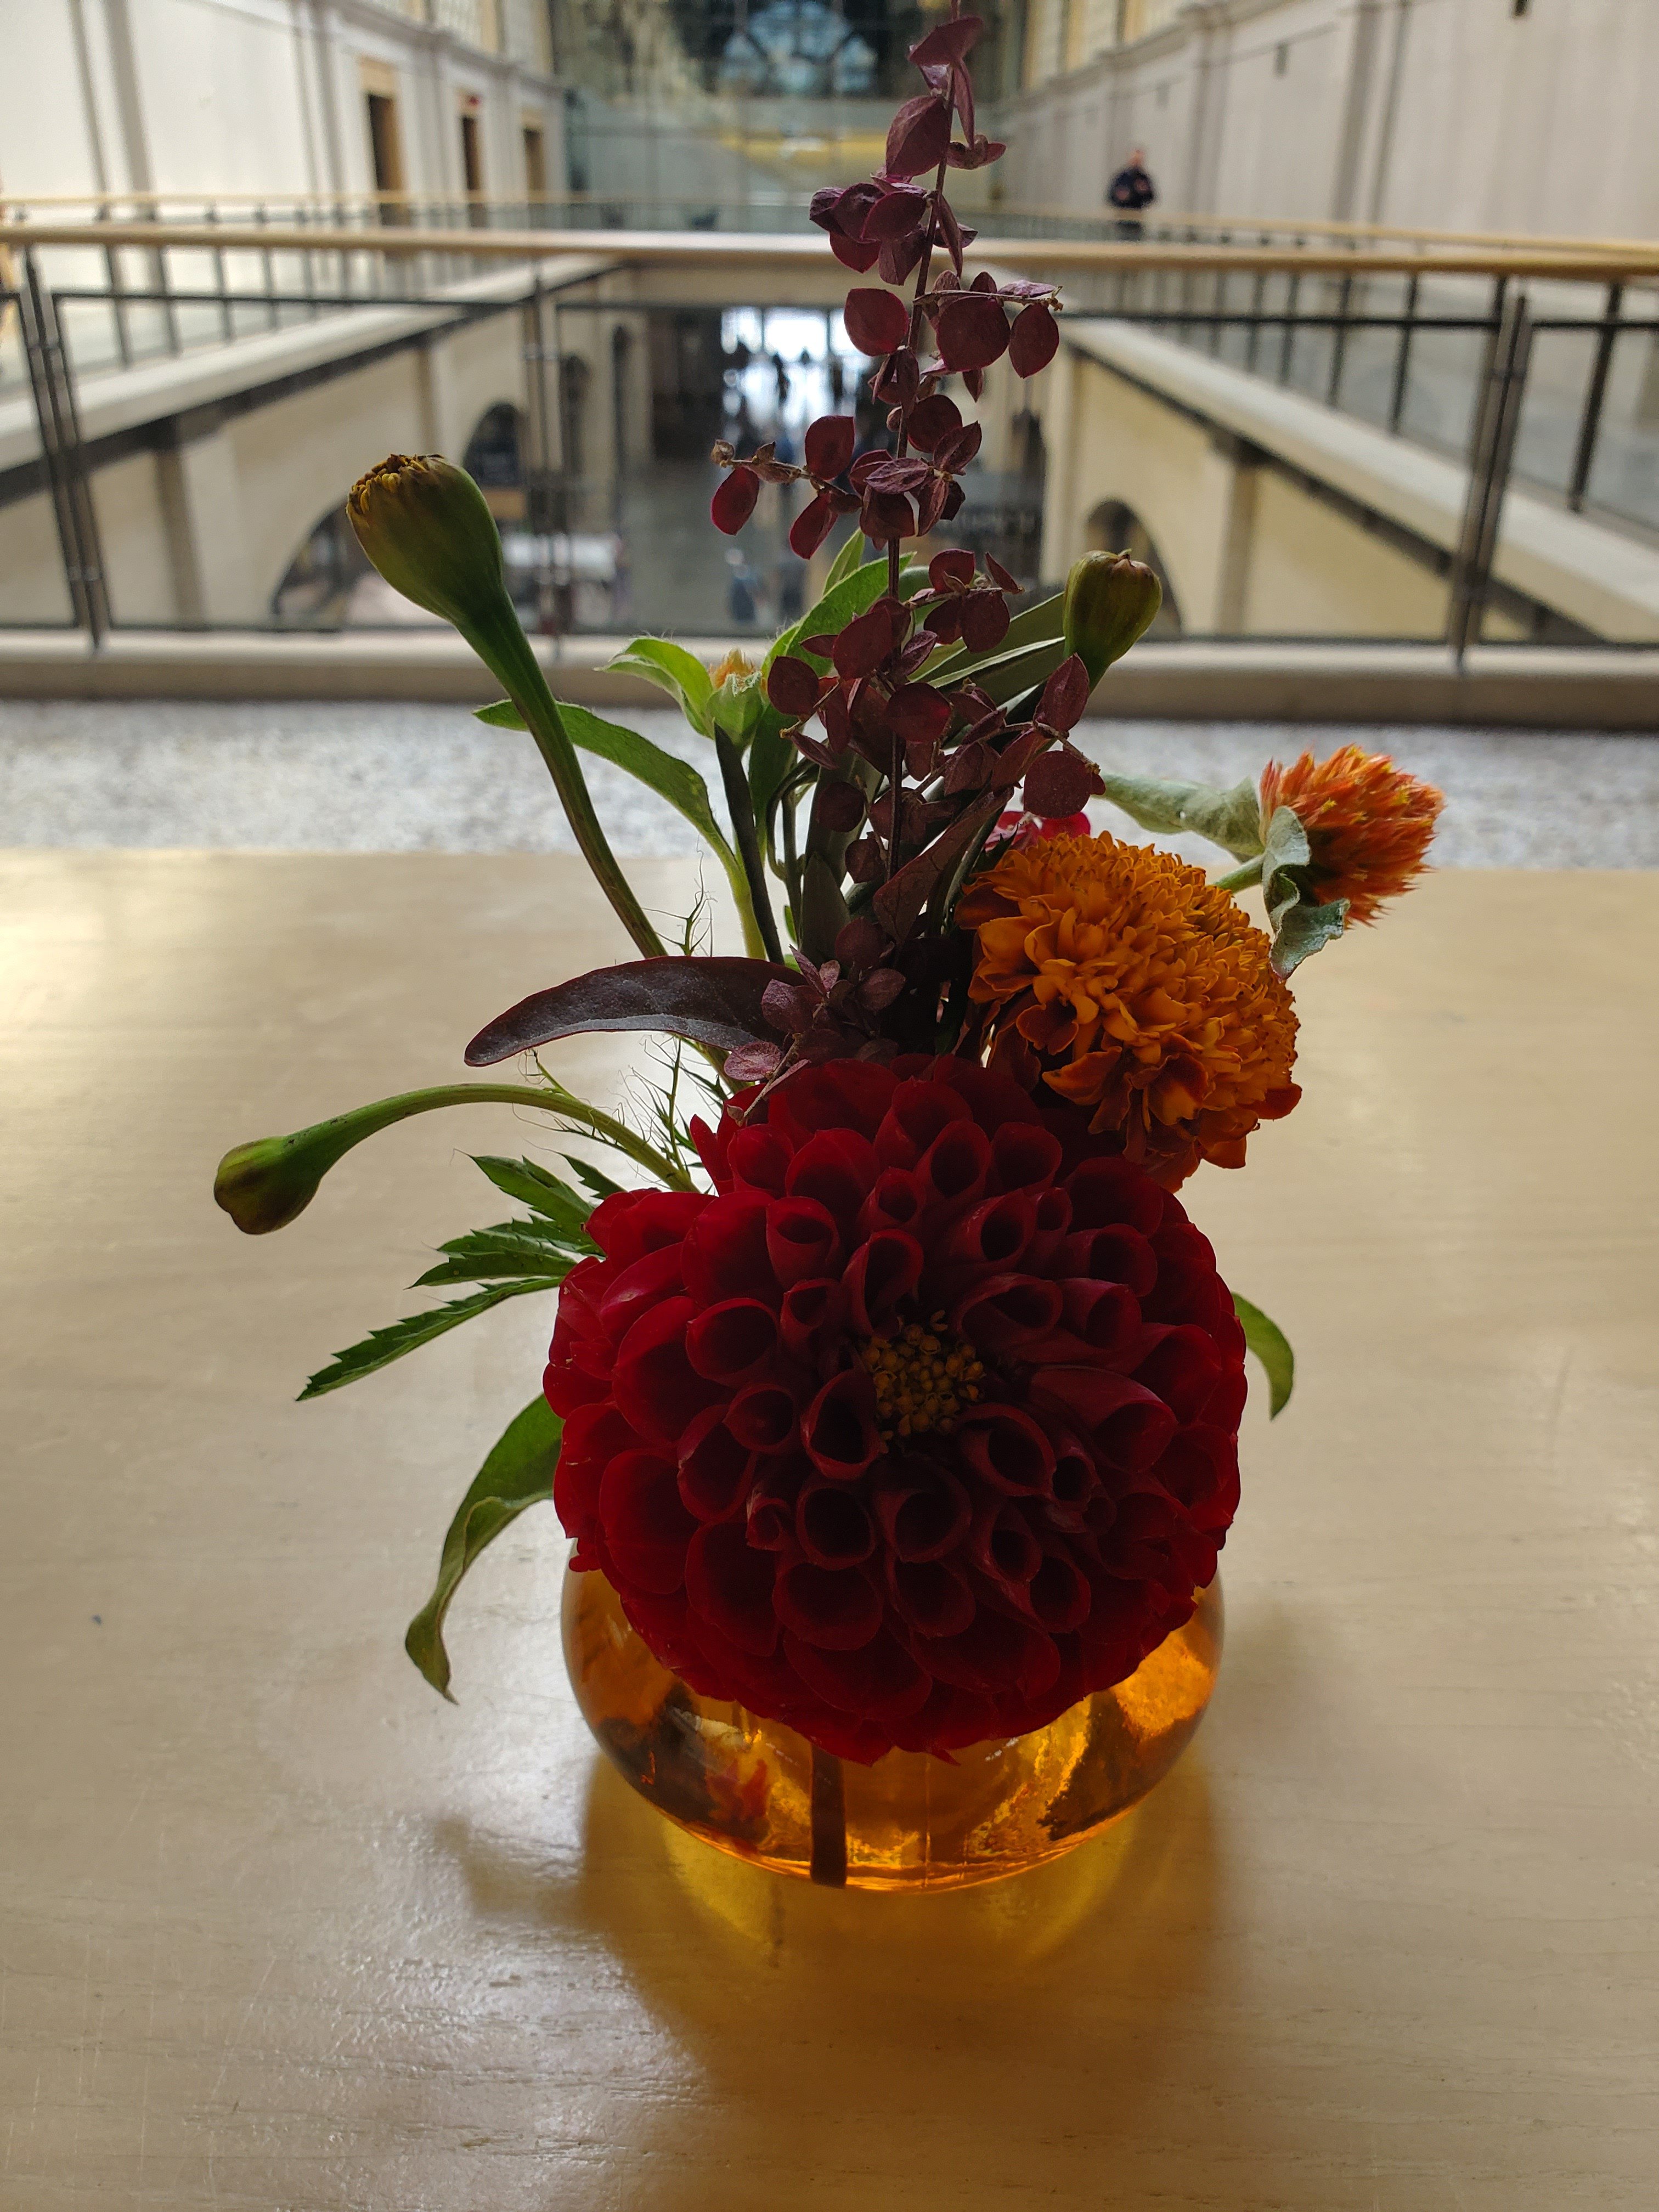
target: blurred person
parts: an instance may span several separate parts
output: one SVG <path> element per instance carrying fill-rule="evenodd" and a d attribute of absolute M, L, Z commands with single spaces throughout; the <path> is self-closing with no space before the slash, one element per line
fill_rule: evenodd
<path fill-rule="evenodd" d="M 1137 238 L 1144 234 L 1140 212 L 1157 200 L 1156 188 L 1146 167 L 1144 149 L 1137 146 L 1132 150 L 1127 162 L 1112 179 L 1107 192 L 1108 204 L 1121 212 L 1116 229 L 1120 238 Z"/>

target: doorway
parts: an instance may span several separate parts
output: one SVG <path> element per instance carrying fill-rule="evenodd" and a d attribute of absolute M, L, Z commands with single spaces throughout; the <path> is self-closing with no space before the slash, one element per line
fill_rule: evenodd
<path fill-rule="evenodd" d="M 479 118 L 473 106 L 464 106 L 459 116 L 460 140 L 464 189 L 466 196 L 468 223 L 474 227 L 484 227 L 488 213 L 481 203 L 484 188 Z"/>
<path fill-rule="evenodd" d="M 374 187 L 378 198 L 378 214 L 381 223 L 396 224 L 404 220 L 404 210 L 401 204 L 404 179 L 396 98 L 388 91 L 368 88 L 365 97 Z"/>

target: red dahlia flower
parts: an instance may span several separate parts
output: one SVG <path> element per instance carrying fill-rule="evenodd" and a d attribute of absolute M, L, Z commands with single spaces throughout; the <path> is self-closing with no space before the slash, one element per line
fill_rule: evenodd
<path fill-rule="evenodd" d="M 1194 1589 L 1208 1583 L 1239 1496 L 1235 1437 L 1244 1398 L 1243 1339 L 1209 1245 L 1171 1194 L 1092 1140 L 1073 1109 L 1046 1114 L 1013 1083 L 966 1060 L 910 1057 L 885 1066 L 844 1060 L 801 1073 L 740 1121 L 702 1133 L 714 1194 L 629 1191 L 605 1200 L 589 1224 L 602 1253 L 572 1271 L 561 1294 L 544 1389 L 566 1425 L 554 1498 L 580 1568 L 603 1570 L 649 1648 L 698 1692 L 790 1724 L 827 1750 L 867 1763 L 893 1747 L 934 1752 L 1042 1727 L 1079 1698 L 1125 1678 L 1192 1610 Z"/>

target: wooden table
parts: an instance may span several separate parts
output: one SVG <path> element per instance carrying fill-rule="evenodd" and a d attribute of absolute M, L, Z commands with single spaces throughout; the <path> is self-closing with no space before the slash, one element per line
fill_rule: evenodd
<path fill-rule="evenodd" d="M 1302 973 L 1306 1102 L 1236 1177 L 1206 1170 L 1190 1194 L 1233 1279 L 1283 1321 L 1303 1361 L 1296 1404 L 1275 1427 L 1249 1413 L 1244 1508 L 1225 1561 L 1231 1644 L 1210 1719 L 1171 1781 L 1106 1840 L 1023 1882 L 935 1900 L 830 1895 L 775 1882 L 678 1838 L 597 1760 L 564 1686 L 554 1624 L 563 1546 L 551 1513 L 530 1514 L 474 1574 L 453 1616 L 459 1711 L 437 1700 L 399 1650 L 454 1502 L 500 1425 L 535 1389 L 548 1315 L 526 1300 L 317 1405 L 290 1401 L 325 1354 L 400 1313 L 432 1243 L 500 1213 L 465 1153 L 534 1139 L 501 1109 L 415 1121 L 354 1155 L 282 1237 L 242 1241 L 208 1200 L 221 1149 L 456 1070 L 460 1041 L 523 991 L 620 948 L 569 864 L 538 859 L 28 854 L 0 861 L 7 1139 L 0 1153 L 7 1417 L 1 2205 L 9 2212 L 255 2207 L 289 2212 L 1024 2212 L 1024 2207 L 1307 2208 L 1307 2212 L 1545 2212 L 1659 2203 L 1655 1929 L 1659 1807 L 1655 976 L 1659 877 L 1449 875 Z M 610 1086 L 618 1055 L 584 1046 L 565 1055 L 571 1079 Z M 637 870 L 647 904 L 684 905 L 683 867 Z"/>

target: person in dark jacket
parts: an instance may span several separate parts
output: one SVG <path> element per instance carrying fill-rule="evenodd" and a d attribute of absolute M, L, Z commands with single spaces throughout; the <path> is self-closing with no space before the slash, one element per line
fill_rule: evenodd
<path fill-rule="evenodd" d="M 1127 162 L 1113 179 L 1107 193 L 1108 204 L 1120 212 L 1117 230 L 1119 237 L 1139 237 L 1144 230 L 1139 213 L 1156 200 L 1156 190 L 1145 165 L 1144 150 L 1138 147 L 1133 149 Z"/>

